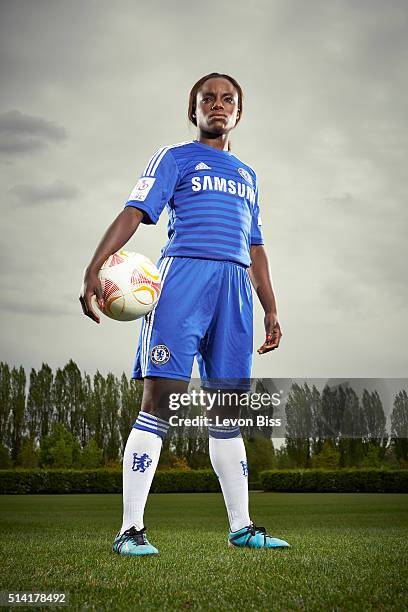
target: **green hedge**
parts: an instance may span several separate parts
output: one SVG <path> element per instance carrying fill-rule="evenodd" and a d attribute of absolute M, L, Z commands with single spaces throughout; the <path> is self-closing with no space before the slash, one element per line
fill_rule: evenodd
<path fill-rule="evenodd" d="M 408 470 L 349 469 L 328 471 L 320 470 L 277 470 L 260 472 L 260 483 L 250 483 L 250 488 L 260 488 L 267 491 L 306 492 L 408 492 Z M 73 493 L 122 493 L 122 471 L 115 469 L 99 469 L 83 471 L 73 470 L 17 470 L 0 470 L 0 494 L 50 494 Z M 164 470 L 156 472 L 152 485 L 152 492 L 158 493 L 177 492 L 220 492 L 220 487 L 217 478 L 212 470 Z"/>
<path fill-rule="evenodd" d="M 408 470 L 360 469 L 324 470 L 311 470 L 271 470 L 260 472 L 261 487 L 266 491 L 299 492 L 367 492 L 390 493 L 408 493 Z"/>
<path fill-rule="evenodd" d="M 0 494 L 50 494 L 73 493 L 122 493 L 122 471 L 111 469 L 96 469 L 87 471 L 69 470 L 0 470 Z M 170 470 L 166 471 L 157 471 L 154 478 L 151 491 L 156 493 L 179 492 L 215 492 L 220 490 L 218 480 L 212 470 L 197 470 L 191 471 Z"/>

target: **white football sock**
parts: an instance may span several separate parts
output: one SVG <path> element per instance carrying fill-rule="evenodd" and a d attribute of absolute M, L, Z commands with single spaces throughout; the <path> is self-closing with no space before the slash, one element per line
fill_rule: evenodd
<path fill-rule="evenodd" d="M 137 530 L 144 528 L 144 510 L 148 495 L 159 459 L 163 440 L 169 427 L 169 423 L 141 410 L 129 435 L 126 445 L 123 460 L 123 521 L 120 534 L 134 525 Z"/>
<path fill-rule="evenodd" d="M 252 523 L 249 516 L 248 476 L 247 461 L 245 446 L 239 428 L 229 428 L 209 427 L 209 450 L 211 463 L 220 483 L 228 515 L 231 531 L 236 531 Z"/>

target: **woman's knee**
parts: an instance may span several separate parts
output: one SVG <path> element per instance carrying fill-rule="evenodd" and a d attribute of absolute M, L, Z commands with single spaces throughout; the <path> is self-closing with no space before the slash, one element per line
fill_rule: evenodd
<path fill-rule="evenodd" d="M 143 395 L 141 406 L 141 410 L 145 412 L 166 420 L 168 420 L 172 412 L 169 407 L 170 403 L 170 396 L 175 393 L 179 394 L 186 393 L 188 388 L 188 382 L 178 380 L 155 377 L 145 377 Z"/>

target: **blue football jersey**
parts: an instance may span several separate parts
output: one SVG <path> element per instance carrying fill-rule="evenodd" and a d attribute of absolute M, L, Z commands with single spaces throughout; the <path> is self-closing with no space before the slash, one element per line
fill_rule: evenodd
<path fill-rule="evenodd" d="M 161 148 L 153 155 L 129 197 L 126 206 L 133 206 L 145 212 L 143 223 L 156 224 L 162 211 L 166 207 L 168 214 L 168 240 L 162 251 L 162 257 L 192 257 L 236 262 L 250 267 L 250 246 L 264 244 L 259 210 L 257 178 L 253 169 L 228 151 L 223 151 L 194 140 Z"/>

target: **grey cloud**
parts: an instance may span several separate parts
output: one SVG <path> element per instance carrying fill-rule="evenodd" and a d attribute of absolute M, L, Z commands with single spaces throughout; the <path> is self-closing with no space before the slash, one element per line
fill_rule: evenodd
<path fill-rule="evenodd" d="M 386 301 L 390 307 L 398 308 L 405 305 L 408 298 L 408 289 L 405 278 L 405 264 L 407 253 L 405 230 L 408 215 L 405 208 L 400 205 L 386 207 L 381 199 L 372 202 L 364 198 L 358 198 L 349 193 L 345 193 L 337 197 L 328 198 L 324 201 L 331 208 L 331 219 L 332 229 L 326 227 L 325 250 L 333 264 L 330 276 L 325 282 L 323 294 L 331 305 L 341 310 L 351 307 L 365 316 L 381 302 Z"/>
<path fill-rule="evenodd" d="M 51 121 L 38 117 L 25 114 L 17 110 L 11 110 L 0 114 L 0 153 L 5 154 L 29 153 L 35 151 L 43 149 L 49 144 L 58 143 L 66 139 L 67 133 L 65 129 Z"/>
<path fill-rule="evenodd" d="M 69 305 L 55 302 L 41 302 L 29 301 L 29 302 L 13 300 L 6 298 L 0 303 L 0 311 L 6 313 L 38 316 L 45 317 L 76 316 L 79 311 L 77 305 L 73 303 Z"/>
<path fill-rule="evenodd" d="M 350 193 L 346 192 L 342 194 L 341 195 L 329 198 L 327 198 L 323 201 L 329 205 L 333 204 L 337 207 L 346 208 L 346 207 L 350 207 L 355 204 L 355 199 Z"/>
<path fill-rule="evenodd" d="M 75 186 L 67 184 L 60 180 L 56 180 L 55 182 L 48 185 L 38 186 L 40 185 L 17 185 L 8 191 L 19 205 L 29 206 L 32 204 L 39 204 L 57 201 L 65 201 L 74 199 L 79 195 L 79 191 Z"/>

